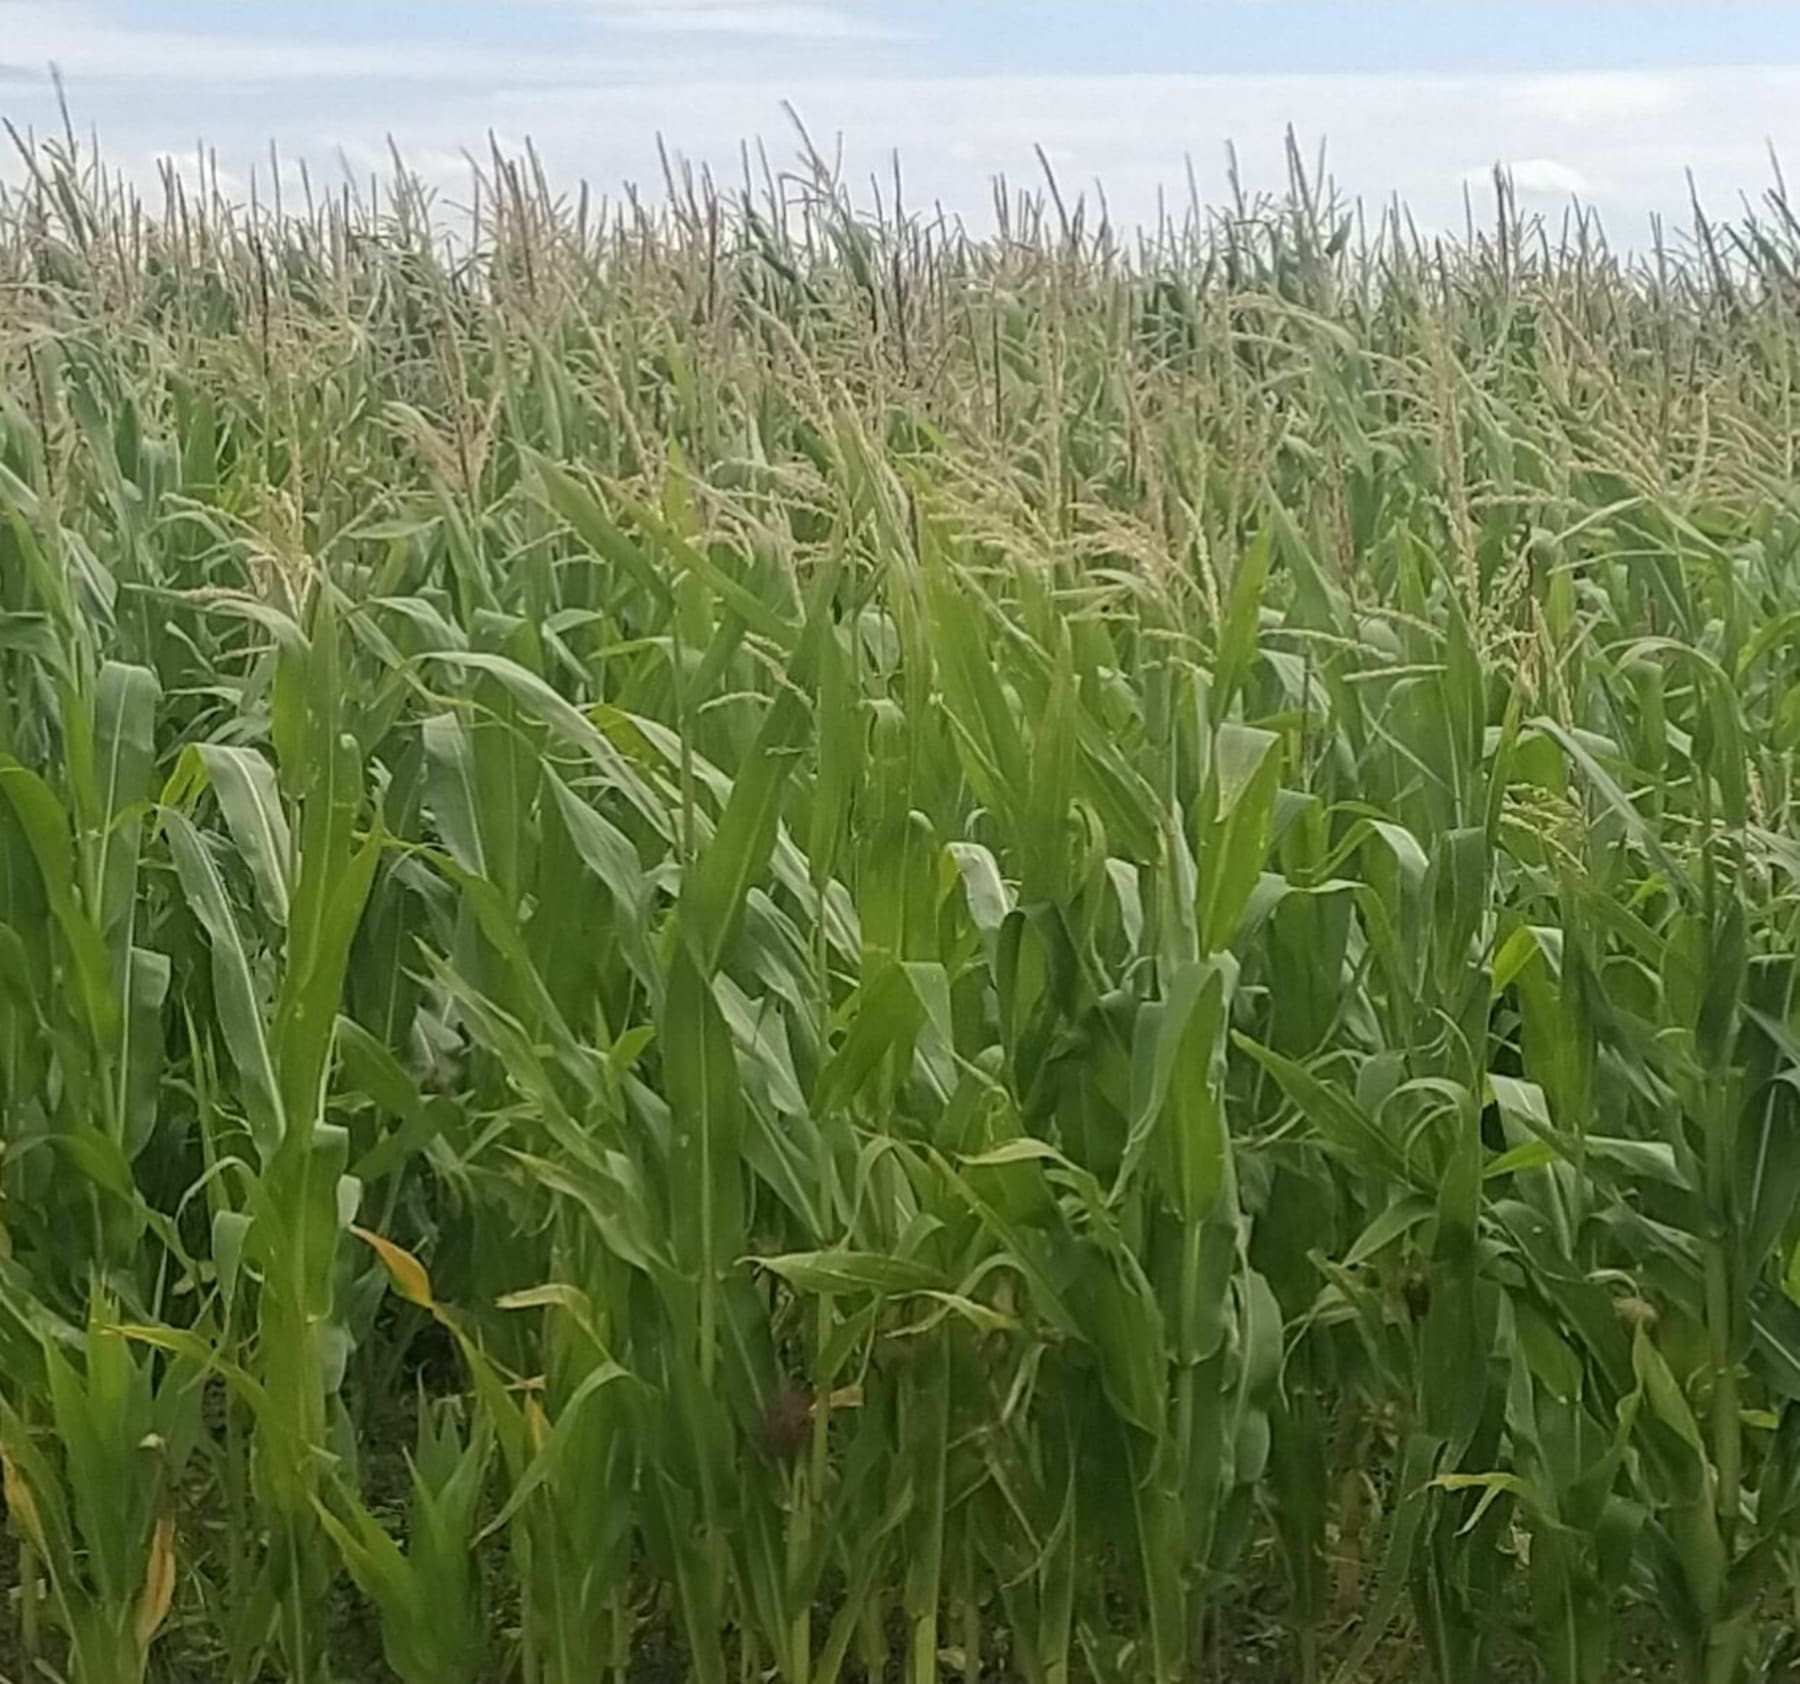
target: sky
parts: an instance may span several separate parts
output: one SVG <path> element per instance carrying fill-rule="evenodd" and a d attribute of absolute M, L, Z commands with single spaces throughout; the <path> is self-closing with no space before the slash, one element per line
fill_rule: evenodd
<path fill-rule="evenodd" d="M 1340 187 L 1374 205 L 1398 194 L 1423 226 L 1460 228 L 1468 205 L 1490 206 L 1493 167 L 1508 168 L 1521 202 L 1557 216 L 1576 200 L 1597 210 L 1615 239 L 1640 242 L 1656 216 L 1683 222 L 1690 172 L 1708 209 L 1726 214 L 1773 182 L 1772 154 L 1800 159 L 1800 4 L 1632 0 L 668 0 L 0 0 L 0 115 L 38 135 L 61 129 L 49 67 L 60 71 L 74 123 L 127 175 L 151 183 L 161 159 L 211 147 L 230 192 L 267 191 L 271 142 L 287 169 L 303 158 L 315 181 L 388 169 L 390 143 L 451 204 L 468 200 L 471 154 L 532 141 L 557 184 L 661 193 L 659 143 L 730 184 L 742 181 L 742 143 L 761 143 L 777 171 L 798 157 L 790 106 L 853 189 L 892 191 L 896 155 L 908 205 L 940 204 L 978 227 L 991 223 L 992 178 L 1039 185 L 1041 145 L 1066 198 L 1102 193 L 1114 223 L 1129 225 L 1224 190 L 1229 142 L 1251 187 L 1278 183 L 1289 126 L 1309 159 L 1321 148 Z"/>

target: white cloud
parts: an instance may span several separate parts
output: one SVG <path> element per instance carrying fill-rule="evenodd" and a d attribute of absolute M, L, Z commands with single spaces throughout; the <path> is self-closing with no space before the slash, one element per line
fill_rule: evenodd
<path fill-rule="evenodd" d="M 234 115 L 216 88 L 351 85 L 374 91 L 358 96 L 395 122 L 405 116 L 405 90 L 439 82 L 466 88 L 585 86 L 774 74 L 800 42 L 834 54 L 833 64 L 860 44 L 892 39 L 899 33 L 874 18 L 822 0 L 587 0 L 566 9 L 579 13 L 558 45 L 535 45 L 528 29 L 513 47 L 459 37 L 454 29 L 410 39 L 333 38 L 327 33 L 257 35 L 163 27 L 124 6 L 95 4 L 93 0 L 0 0 L 0 85 L 9 88 L 9 102 L 29 104 L 32 87 L 46 88 L 52 66 L 64 77 L 80 116 L 107 115 L 120 85 L 206 88 L 205 105 L 181 104 L 180 127 L 214 133 Z M 309 95 L 273 96 L 261 119 L 275 127 Z M 94 90 L 103 84 L 105 105 L 98 109 Z M 475 128 L 463 138 L 478 143 L 482 134 Z"/>
<path fill-rule="evenodd" d="M 669 72 L 667 58 L 627 58 L 614 51 L 495 48 L 490 43 L 458 41 L 453 32 L 425 40 L 332 40 L 324 37 L 232 36 L 134 25 L 124 9 L 105 9 L 76 0 L 0 0 L 0 67 L 21 79 L 42 77 L 51 65 L 64 75 L 77 98 L 84 82 L 159 82 L 196 85 L 357 81 L 396 86 L 424 82 L 552 84 L 576 80 L 601 83 Z M 181 113 L 187 125 L 206 120 L 190 108 Z M 805 12 L 814 8 L 799 6 L 774 10 Z M 757 7 L 744 5 L 745 24 Z"/>
<path fill-rule="evenodd" d="M 610 0 L 591 9 L 616 28 L 658 34 L 726 34 L 789 40 L 884 39 L 900 33 L 885 23 L 849 9 L 825 4 L 779 3 L 775 0 L 700 0 L 671 5 L 664 0 L 637 0 L 623 4 Z"/>
<path fill-rule="evenodd" d="M 1550 122 L 1574 125 L 1600 125 L 1676 112 L 1686 104 L 1692 91 L 1691 77 L 1640 71 L 1596 71 L 1546 75 L 1518 76 L 1507 90 L 1510 103 L 1529 116 Z"/>
<path fill-rule="evenodd" d="M 1583 172 L 1557 159 L 1539 157 L 1502 162 L 1498 166 L 1519 194 L 1531 196 L 1591 197 L 1594 191 L 1593 185 Z M 1464 172 L 1463 179 L 1466 186 L 1477 189 L 1488 187 L 1493 179 L 1494 166 L 1472 168 Z"/>
<path fill-rule="evenodd" d="M 1620 238 L 1641 239 L 1653 210 L 1681 217 L 1687 205 L 1686 169 L 1694 168 L 1704 195 L 1722 205 L 1770 181 L 1765 136 L 1789 128 L 1800 98 L 1800 67 L 1686 71 L 1632 109 L 1622 95 L 1612 119 L 1565 128 L 1538 109 L 1537 79 L 1510 75 L 1159 75 L 788 77 L 778 85 L 730 81 L 596 91 L 577 89 L 496 91 L 482 120 L 532 135 L 552 170 L 609 185 L 630 178 L 653 190 L 660 178 L 655 136 L 727 180 L 737 179 L 740 141 L 764 136 L 778 161 L 794 152 L 781 100 L 789 99 L 827 156 L 842 135 L 846 178 L 853 187 L 889 174 L 891 153 L 900 151 L 909 203 L 942 202 L 983 220 L 993 173 L 1032 189 L 1042 181 L 1035 145 L 1052 153 L 1065 196 L 1101 181 L 1116 221 L 1153 217 L 1160 192 L 1184 206 L 1189 156 L 1203 197 L 1215 203 L 1225 192 L 1225 143 L 1236 142 L 1247 182 L 1278 188 L 1284 179 L 1283 131 L 1293 124 L 1309 161 L 1323 138 L 1331 171 L 1346 190 L 1377 204 L 1398 193 L 1424 226 L 1455 227 L 1464 219 L 1466 177 L 1486 182 L 1495 160 L 1510 160 L 1520 195 L 1579 196 L 1596 204 Z M 436 145 L 473 113 L 417 131 Z"/>
<path fill-rule="evenodd" d="M 1034 191 L 1043 181 L 1036 146 L 1052 157 L 1065 198 L 1102 183 L 1116 223 L 1146 222 L 1163 202 L 1185 209 L 1190 156 L 1203 200 L 1215 203 L 1225 194 L 1225 143 L 1236 142 L 1247 183 L 1279 189 L 1284 179 L 1283 131 L 1292 124 L 1309 161 L 1322 138 L 1337 181 L 1373 205 L 1399 195 L 1422 227 L 1458 227 L 1497 160 L 1509 160 L 1516 189 L 1542 205 L 1575 194 L 1600 209 L 1616 237 L 1641 240 L 1653 211 L 1683 220 L 1691 167 L 1707 200 L 1724 208 L 1770 181 L 1765 137 L 1791 131 L 1800 100 L 1800 66 L 1545 76 L 1514 74 L 1065 74 L 974 76 L 894 72 L 894 48 L 819 39 L 808 52 L 749 30 L 754 20 L 803 27 L 859 18 L 855 7 L 816 0 L 537 0 L 593 20 L 599 35 L 630 19 L 633 52 L 499 49 L 446 32 L 394 51 L 310 36 L 304 42 L 201 37 L 126 24 L 139 13 L 74 1 L 0 0 L 0 59 L 65 65 L 78 123 L 96 119 L 114 162 L 190 153 L 197 129 L 241 177 L 265 160 L 271 135 L 285 158 L 307 160 L 316 181 L 335 177 L 341 155 L 359 171 L 385 170 L 388 136 L 455 198 L 467 184 L 466 148 L 485 158 L 487 134 L 533 139 L 553 181 L 614 195 L 628 181 L 661 195 L 659 140 L 726 183 L 740 180 L 742 145 L 763 141 L 779 169 L 797 150 L 784 102 L 792 103 L 825 156 L 841 147 L 847 184 L 860 190 L 878 175 L 888 196 L 893 153 L 901 155 L 907 204 L 941 203 L 979 227 L 991 221 L 993 176 Z M 47 85 L 6 99 L 14 119 L 54 120 Z M 457 78 L 455 98 L 445 98 L 433 79 Z M 718 19 L 744 23 L 744 34 L 712 28 Z"/>

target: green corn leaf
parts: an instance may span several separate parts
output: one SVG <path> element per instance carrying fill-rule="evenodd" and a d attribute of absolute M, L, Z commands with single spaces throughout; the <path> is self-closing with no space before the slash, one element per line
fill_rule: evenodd
<path fill-rule="evenodd" d="M 740 1155 L 744 1125 L 743 1104 L 732 1039 L 709 982 L 682 946 L 673 962 L 659 1035 L 672 1130 L 670 1158 L 672 1243 L 675 1256 L 696 1282 L 701 1304 L 699 1335 L 703 1363 L 710 1360 L 711 1335 L 716 1325 L 716 1297 L 723 1272 L 744 1250 L 744 1196 Z"/>
<path fill-rule="evenodd" d="M 48 906 L 69 956 L 77 996 L 96 1041 L 109 1044 L 116 1032 L 119 1006 L 113 989 L 105 944 L 98 927 L 80 899 L 76 884 L 73 835 L 67 813 L 43 778 L 6 756 L 0 755 L 0 791 L 10 802 L 41 879 Z"/>
<path fill-rule="evenodd" d="M 244 747 L 205 743 L 195 745 L 194 751 L 215 794 L 235 846 L 247 864 L 263 909 L 276 925 L 286 925 L 290 903 L 293 845 L 273 769 L 263 755 Z"/>
<path fill-rule="evenodd" d="M 383 838 L 376 830 L 340 865 L 328 890 L 320 893 L 318 916 L 304 931 L 297 920 L 290 937 L 288 960 L 276 1008 L 275 1025 L 283 1113 L 291 1122 L 319 1115 L 352 945 L 382 852 Z M 309 872 L 320 867 L 303 865 L 302 883 Z M 296 914 L 304 901 L 296 895 Z"/>
<path fill-rule="evenodd" d="M 839 1250 L 756 1257 L 756 1266 L 778 1276 L 802 1291 L 844 1293 L 868 1292 L 883 1296 L 943 1291 L 943 1279 L 936 1271 L 902 1257 Z"/>
<path fill-rule="evenodd" d="M 94 917 L 104 934 L 127 926 L 133 912 L 144 806 L 148 797 L 155 750 L 155 724 L 162 691 L 153 673 L 140 666 L 108 661 L 101 666 L 95 689 L 94 749 L 99 786 L 96 816 L 102 827 L 93 844 Z"/>
<path fill-rule="evenodd" d="M 218 868 L 197 831 L 181 813 L 165 808 L 162 823 L 186 901 L 206 933 L 211 950 L 213 986 L 220 1031 L 240 1079 L 246 1116 L 260 1153 L 266 1161 L 277 1151 L 286 1129 L 282 1097 L 247 948 Z"/>

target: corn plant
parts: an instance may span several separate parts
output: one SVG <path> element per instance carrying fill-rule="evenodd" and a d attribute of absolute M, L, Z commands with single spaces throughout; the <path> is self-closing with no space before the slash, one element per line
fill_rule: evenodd
<path fill-rule="evenodd" d="M 727 196 L 673 168 L 664 207 L 560 199 L 529 154 L 484 161 L 465 228 L 412 181 L 244 209 L 176 170 L 146 204 L 69 142 L 25 143 L 25 184 L 0 200 L 0 1417 L 14 1596 L 4 1645 L 69 1678 L 629 1679 L 670 1665 L 699 1679 L 1132 1681 L 1244 1675 L 1270 1649 L 1281 1677 L 1608 1680 L 1632 1665 L 1715 1684 L 1785 1675 L 1800 1577 L 1800 1004 L 1793 988 L 1800 531 L 1792 501 L 1795 223 L 1784 192 L 1680 248 L 1614 252 L 1585 217 L 1555 234 L 1498 191 L 1492 223 L 1451 244 L 1354 213 L 1295 161 L 1288 193 L 1127 233 L 1056 191 L 997 197 L 995 238 L 853 202 L 820 158 Z"/>
<path fill-rule="evenodd" d="M 61 1330 L 46 1330 L 40 1352 L 45 1419 L 34 1424 L 9 1405 L 0 1405 L 0 1465 L 7 1503 L 23 1552 L 20 1583 L 29 1648 L 36 1648 L 44 1635 L 35 1628 L 41 1616 L 61 1630 L 72 1680 L 144 1679 L 152 1647 L 171 1609 L 181 1565 L 176 1546 L 176 1486 L 201 1424 L 196 1376 L 185 1364 L 170 1363 L 155 1372 L 152 1358 L 137 1355 L 98 1316 L 77 1354 L 64 1346 Z"/>

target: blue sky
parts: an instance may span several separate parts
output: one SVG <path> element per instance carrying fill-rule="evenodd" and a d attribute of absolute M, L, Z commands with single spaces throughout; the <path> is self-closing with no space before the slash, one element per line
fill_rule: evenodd
<path fill-rule="evenodd" d="M 1800 155 L 1800 5 L 1436 0 L 554 0 L 257 0 L 0 0 L 0 113 L 41 132 L 57 124 L 47 65 L 61 67 L 77 124 L 96 129 L 112 162 L 148 181 L 165 153 L 187 158 L 204 138 L 238 190 L 267 175 L 268 142 L 319 175 L 382 168 L 389 140 L 447 196 L 463 196 L 468 150 L 532 139 L 559 181 L 657 186 L 657 140 L 733 179 L 741 140 L 762 138 L 779 166 L 795 152 L 782 101 L 791 101 L 825 150 L 839 145 L 853 184 L 902 160 L 908 194 L 983 220 L 993 172 L 1035 181 L 1041 143 L 1068 192 L 1101 186 L 1120 220 L 1154 215 L 1159 190 L 1183 199 L 1190 165 L 1204 195 L 1222 192 L 1226 142 L 1236 143 L 1251 182 L 1276 180 L 1289 123 L 1310 154 L 1321 141 L 1343 185 L 1374 200 L 1399 192 L 1427 225 L 1459 222 L 1466 189 L 1499 163 L 1511 167 L 1522 197 L 1554 213 L 1576 195 L 1601 209 L 1616 234 L 1636 238 L 1654 213 L 1680 216 L 1690 167 L 1709 202 L 1723 209 L 1770 181 L 1769 150 Z"/>

